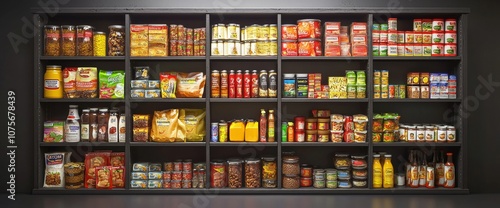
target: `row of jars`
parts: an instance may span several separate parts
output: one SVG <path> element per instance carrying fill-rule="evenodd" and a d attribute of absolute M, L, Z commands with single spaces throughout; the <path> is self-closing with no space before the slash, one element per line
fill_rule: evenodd
<path fill-rule="evenodd" d="M 270 40 L 277 40 L 277 24 L 266 24 L 262 25 L 254 24 L 240 29 L 240 24 L 230 23 L 226 25 L 224 24 L 214 24 L 212 27 L 212 40 L 234 40 L 238 41 L 257 40 L 263 40 L 261 41 Z"/>
<path fill-rule="evenodd" d="M 105 32 L 95 31 L 94 27 L 87 25 L 77 25 L 79 26 L 65 25 L 60 26 L 52 25 L 44 25 L 44 56 L 107 56 L 124 56 L 125 48 L 125 37 L 124 26 L 120 25 L 113 25 L 109 26 L 108 39 Z"/>
<path fill-rule="evenodd" d="M 276 179 L 277 181 L 277 165 L 275 157 L 263 157 L 260 159 L 250 158 L 245 160 L 237 159 L 231 159 L 227 161 L 215 161 L 211 162 L 210 171 L 211 171 L 210 178 L 210 184 L 211 188 L 261 188 L 259 187 L 268 188 L 276 188 L 277 186 Z"/>
<path fill-rule="evenodd" d="M 214 56 L 277 56 L 277 41 L 246 41 L 242 42 L 233 40 L 214 40 L 211 44 L 211 55 Z"/>

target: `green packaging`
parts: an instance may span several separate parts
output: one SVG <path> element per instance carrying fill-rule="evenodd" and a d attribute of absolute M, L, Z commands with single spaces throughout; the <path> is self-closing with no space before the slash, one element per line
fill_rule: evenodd
<path fill-rule="evenodd" d="M 106 71 L 102 70 L 100 71 L 99 72 L 99 98 L 102 99 L 123 99 L 124 97 L 125 88 L 124 84 L 125 80 L 125 72 L 120 70 L 116 71 Z"/>

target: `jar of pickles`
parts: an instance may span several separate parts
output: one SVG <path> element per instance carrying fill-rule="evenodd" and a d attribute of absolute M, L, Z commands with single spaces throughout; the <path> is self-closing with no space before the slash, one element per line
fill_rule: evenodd
<path fill-rule="evenodd" d="M 93 56 L 93 27 L 88 25 L 78 25 L 77 28 L 77 56 Z"/>
<path fill-rule="evenodd" d="M 242 176 L 242 161 L 237 159 L 233 159 L 228 161 L 228 187 L 231 188 L 241 188 L 243 179 Z"/>
<path fill-rule="evenodd" d="M 276 158 L 274 157 L 263 157 L 262 160 L 262 180 L 276 180 L 277 176 L 277 165 Z M 275 188 L 273 187 L 264 187 L 267 188 Z"/>
<path fill-rule="evenodd" d="M 61 26 L 62 30 L 62 56 L 75 56 L 76 54 L 76 29 L 74 26 L 70 25 L 63 25 Z"/>
<path fill-rule="evenodd" d="M 44 27 L 45 33 L 45 51 L 44 55 L 47 56 L 60 56 L 61 48 L 61 40 L 60 38 L 61 30 L 59 26 L 51 25 L 47 25 Z"/>
<path fill-rule="evenodd" d="M 245 187 L 248 188 L 257 188 L 261 187 L 261 179 L 260 160 L 256 159 L 247 159 L 245 162 Z"/>
<path fill-rule="evenodd" d="M 103 32 L 98 31 L 93 33 L 93 52 L 94 56 L 106 56 L 106 34 Z"/>
<path fill-rule="evenodd" d="M 108 55 L 111 56 L 124 56 L 125 54 L 125 37 L 124 26 L 120 25 L 110 25 L 109 28 L 108 49 Z"/>

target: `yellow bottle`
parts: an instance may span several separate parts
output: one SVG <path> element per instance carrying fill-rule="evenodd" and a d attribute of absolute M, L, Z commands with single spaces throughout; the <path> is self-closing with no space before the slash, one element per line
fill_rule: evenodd
<path fill-rule="evenodd" d="M 259 140 L 259 123 L 256 121 L 250 120 L 246 122 L 245 137 L 245 141 L 248 142 L 258 142 Z"/>
<path fill-rule="evenodd" d="M 394 169 L 391 160 L 391 155 L 385 155 L 384 163 L 383 168 L 383 187 L 386 188 L 393 188 L 394 186 Z"/>
<path fill-rule="evenodd" d="M 380 161 L 380 155 L 376 154 L 378 155 L 374 155 L 373 170 L 373 188 L 382 188 L 383 178 L 382 169 L 383 169 L 381 164 Z"/>
<path fill-rule="evenodd" d="M 240 120 L 236 120 L 231 123 L 229 131 L 229 140 L 232 142 L 242 142 L 244 141 L 245 133 L 245 124 L 244 122 Z"/>
<path fill-rule="evenodd" d="M 56 99 L 63 98 L 63 75 L 61 70 L 61 66 L 55 65 L 48 65 L 50 66 L 46 66 L 46 71 L 44 75 L 44 98 L 49 98 Z"/>

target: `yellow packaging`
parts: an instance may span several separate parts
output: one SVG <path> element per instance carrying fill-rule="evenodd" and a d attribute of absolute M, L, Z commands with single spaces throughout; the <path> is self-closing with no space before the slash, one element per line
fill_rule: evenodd
<path fill-rule="evenodd" d="M 238 120 L 231 123 L 229 131 L 229 141 L 234 142 L 242 142 L 244 141 L 245 133 L 245 124 L 243 121 L 239 120 Z"/>
<path fill-rule="evenodd" d="M 248 121 L 246 125 L 245 134 L 245 141 L 248 142 L 258 142 L 259 140 L 259 122 L 255 121 Z"/>
<path fill-rule="evenodd" d="M 177 137 L 179 121 L 178 123 L 179 109 L 169 109 L 171 110 L 159 111 L 155 111 L 152 123 L 151 134 L 151 141 L 156 142 L 172 142 L 176 141 Z"/>
<path fill-rule="evenodd" d="M 205 119 L 206 113 L 204 109 L 181 109 L 179 117 L 179 126 L 177 136 L 177 140 L 184 140 L 188 142 L 200 142 L 204 140 L 206 132 L 205 127 Z"/>
<path fill-rule="evenodd" d="M 148 42 L 148 26 L 146 25 L 130 25 L 130 37 L 131 45 L 130 43 L 131 52 L 131 56 L 147 56 L 149 55 Z"/>
<path fill-rule="evenodd" d="M 168 46 L 167 24 L 151 24 L 149 25 L 148 26 L 148 36 L 149 40 L 148 42 L 149 52 L 149 56 L 168 56 L 167 50 Z"/>
<path fill-rule="evenodd" d="M 347 78 L 345 77 L 329 77 L 329 98 L 332 99 L 347 98 Z"/>

